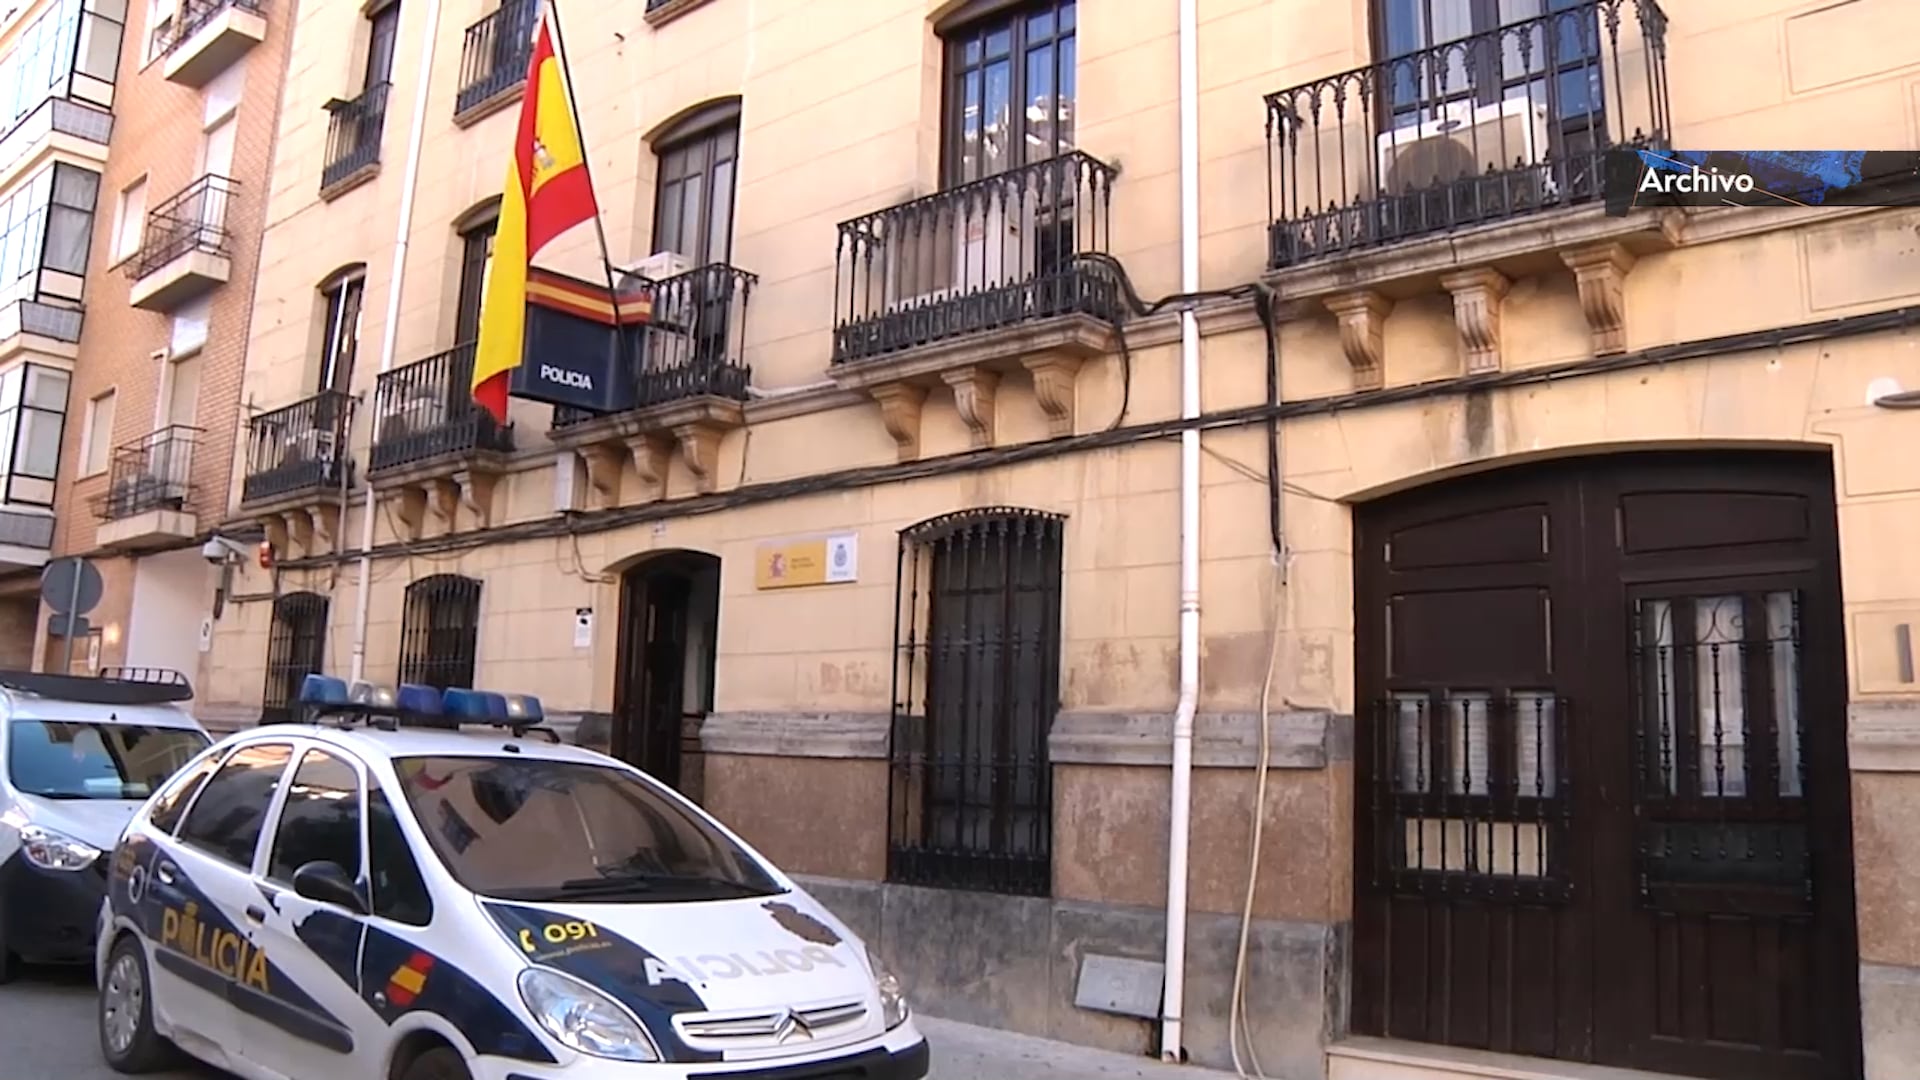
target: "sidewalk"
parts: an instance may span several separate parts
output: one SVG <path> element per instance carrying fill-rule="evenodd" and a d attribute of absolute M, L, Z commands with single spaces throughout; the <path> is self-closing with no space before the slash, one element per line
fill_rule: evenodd
<path fill-rule="evenodd" d="M 928 1017 L 922 1014 L 914 1020 L 929 1041 L 933 1066 L 928 1080 L 1080 1080 L 1084 1078 L 1154 1080 L 1232 1080 L 1235 1074 L 1189 1066 L 1165 1064 L 1153 1060 Z"/>

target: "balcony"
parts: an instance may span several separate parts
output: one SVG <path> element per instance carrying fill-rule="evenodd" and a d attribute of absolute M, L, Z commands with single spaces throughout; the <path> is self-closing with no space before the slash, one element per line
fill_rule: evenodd
<path fill-rule="evenodd" d="M 104 166 L 113 126 L 113 115 L 108 110 L 64 97 L 49 97 L 0 137 L 0 187 L 10 186 L 15 178 L 36 170 L 59 150 L 78 160 Z"/>
<path fill-rule="evenodd" d="M 50 559 L 55 520 L 50 511 L 36 508 L 18 508 L 0 505 L 0 570 L 17 570 L 43 567 Z"/>
<path fill-rule="evenodd" d="M 128 302 L 138 309 L 168 312 L 228 281 L 231 271 L 231 237 L 227 224 L 237 183 L 222 176 L 203 176 L 155 208 L 147 216 L 141 248 L 126 265 L 132 283 Z"/>
<path fill-rule="evenodd" d="M 869 393 L 878 401 L 903 461 L 918 457 L 919 414 L 930 389 L 949 386 L 976 447 L 994 444 L 994 393 L 1006 373 L 1025 367 L 1053 434 L 1074 431 L 1073 386 L 1082 362 L 1112 350 L 1115 326 L 1125 313 L 1118 279 L 1095 255 L 1106 255 L 1111 239 L 1110 202 L 1117 169 L 1076 151 L 841 223 L 836 254 L 836 303 L 831 376 L 840 386 Z"/>
<path fill-rule="evenodd" d="M 1666 17 L 1655 0 L 1591 0 L 1266 96 L 1269 172 L 1268 284 L 1295 303 L 1320 303 L 1337 320 L 1355 391 L 1385 386 L 1385 323 L 1400 301 L 1440 293 L 1451 295 L 1463 375 L 1502 370 L 1500 307 L 1516 279 L 1571 272 L 1596 356 L 1625 349 L 1624 278 L 1641 256 L 1672 247 L 1679 233 L 1676 213 L 1645 210 L 1608 218 L 1603 199 L 1604 161 L 1612 151 L 1667 147 L 1671 131 L 1665 64 Z"/>
<path fill-rule="evenodd" d="M 460 80 L 455 102 L 454 123 L 464 126 L 475 122 L 517 98 L 524 84 L 530 61 L 533 27 L 538 8 L 535 0 L 505 0 L 499 8 L 466 28 L 463 37 Z"/>
<path fill-rule="evenodd" d="M 512 424 L 502 426 L 471 400 L 474 343 L 468 343 L 379 375 L 375 399 L 374 433 L 370 456 L 369 480 L 414 539 L 419 536 L 429 509 L 451 530 L 459 525 L 459 507 L 466 504 L 479 528 L 491 523 L 493 490 L 514 445 Z"/>
<path fill-rule="evenodd" d="M 167 43 L 162 69 L 166 80 L 188 87 L 201 88 L 265 38 L 264 0 L 184 0 L 176 25 Z"/>
<path fill-rule="evenodd" d="M 283 549 L 289 536 L 310 553 L 316 553 L 315 534 L 331 541 L 336 534 L 343 492 L 351 486 L 355 472 L 349 446 L 355 398 L 339 391 L 325 391 L 282 408 L 250 418 L 240 505 L 264 523 L 276 548 Z"/>
<path fill-rule="evenodd" d="M 354 99 L 334 99 L 325 105 L 329 121 L 320 192 L 323 199 L 335 198 L 377 175 L 391 83 L 382 82 L 369 87 Z"/>
<path fill-rule="evenodd" d="M 189 426 L 171 426 L 159 430 L 134 443 L 116 449 L 112 457 L 107 491 L 93 498 L 93 507 L 100 521 L 96 542 L 111 550 L 136 551 L 189 542 L 198 534 L 197 516 L 188 506 L 192 491 L 191 475 L 194 452 L 203 431 Z"/>
<path fill-rule="evenodd" d="M 77 357 L 77 347 L 83 323 L 83 311 L 78 305 L 66 306 L 31 299 L 21 299 L 0 307 L 0 364 L 9 364 L 26 354 L 33 353 L 60 358 L 70 362 Z"/>
<path fill-rule="evenodd" d="M 1671 130 L 1665 69 L 1665 15 L 1654 0 L 1591 0 L 1580 5 L 1310 82 L 1266 96 L 1270 178 L 1269 266 L 1278 270 L 1388 246 L 1600 203 L 1604 157 L 1610 150 L 1667 146 Z"/>
<path fill-rule="evenodd" d="M 635 409 L 605 416 L 556 406 L 550 437 L 558 444 L 578 450 L 586 462 L 590 486 L 601 506 L 618 506 L 627 463 L 655 498 L 665 495 L 669 466 L 676 450 L 701 491 L 711 491 L 717 482 L 719 447 L 726 433 L 742 426 L 751 370 L 744 360 L 744 324 L 757 275 L 717 262 L 645 285 L 652 305 L 643 332 L 622 340 L 634 344 L 625 353 L 635 391 Z"/>

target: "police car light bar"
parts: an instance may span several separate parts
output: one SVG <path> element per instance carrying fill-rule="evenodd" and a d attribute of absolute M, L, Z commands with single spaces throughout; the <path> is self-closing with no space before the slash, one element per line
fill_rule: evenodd
<path fill-rule="evenodd" d="M 420 727 L 457 730 L 470 723 L 510 729 L 517 735 L 540 728 L 545 716 L 539 697 L 451 687 L 443 691 L 427 685 L 402 683 L 394 687 L 363 681 L 349 683 L 340 678 L 316 673 L 305 675 L 295 703 L 315 721 L 325 715 L 347 721 L 358 719 L 374 727 L 391 731 L 400 727 Z"/>

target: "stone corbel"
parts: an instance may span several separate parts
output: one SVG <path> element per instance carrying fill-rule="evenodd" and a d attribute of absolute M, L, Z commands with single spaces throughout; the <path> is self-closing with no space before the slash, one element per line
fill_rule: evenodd
<path fill-rule="evenodd" d="M 335 543 L 339 533 L 341 510 L 338 504 L 330 502 L 321 502 L 312 508 L 311 515 L 315 532 L 330 545 Z"/>
<path fill-rule="evenodd" d="M 1637 260 L 1635 255 L 1616 241 L 1561 252 L 1561 259 L 1575 274 L 1582 311 L 1590 330 L 1595 356 L 1622 353 L 1626 348 L 1624 279 Z"/>
<path fill-rule="evenodd" d="M 1464 356 L 1464 371 L 1470 375 L 1501 370 L 1501 305 L 1511 284 L 1508 278 L 1493 269 L 1483 267 L 1449 273 L 1440 278 L 1441 285 L 1452 295 L 1456 325 Z"/>
<path fill-rule="evenodd" d="M 874 387 L 869 392 L 880 405 L 885 428 L 896 444 L 899 460 L 903 462 L 918 459 L 922 413 L 927 391 L 925 387 L 906 383 L 893 383 Z"/>
<path fill-rule="evenodd" d="M 289 536 L 286 520 L 282 514 L 268 514 L 257 519 L 264 531 L 266 540 L 275 554 L 279 555 L 287 551 Z"/>
<path fill-rule="evenodd" d="M 647 432 L 627 438 L 626 444 L 630 458 L 634 464 L 636 475 L 651 498 L 663 498 L 666 493 L 670 465 L 675 441 L 658 432 Z"/>
<path fill-rule="evenodd" d="M 454 477 L 437 477 L 428 481 L 426 490 L 429 503 L 435 516 L 450 532 L 456 530 L 458 523 L 457 513 L 460 502 L 460 485 Z"/>
<path fill-rule="evenodd" d="M 1338 318 L 1342 350 L 1352 371 L 1355 390 L 1380 389 L 1384 384 L 1384 359 L 1383 355 L 1384 321 L 1394 305 L 1392 301 L 1373 290 L 1360 290 L 1328 297 L 1324 305 Z"/>
<path fill-rule="evenodd" d="M 399 525 L 404 539 L 417 540 L 421 535 L 426 505 L 426 491 L 417 485 L 407 484 L 383 493 L 384 500 Z"/>
<path fill-rule="evenodd" d="M 1023 357 L 1022 364 L 1032 376 L 1035 397 L 1046 416 L 1050 433 L 1055 436 L 1075 434 L 1076 381 L 1083 362 L 1081 357 L 1057 353 L 1042 353 Z"/>
<path fill-rule="evenodd" d="M 1001 376 L 997 372 L 974 365 L 942 372 L 942 380 L 952 389 L 958 414 L 968 428 L 971 447 L 978 449 L 994 445 L 997 390 Z"/>
<path fill-rule="evenodd" d="M 488 528 L 492 522 L 495 491 L 500 474 L 485 470 L 464 470 L 456 474 L 455 478 L 461 489 L 463 500 L 472 513 L 478 528 Z"/>
<path fill-rule="evenodd" d="M 287 534 L 291 542 L 304 555 L 315 554 L 314 536 L 315 532 L 313 515 L 306 509 L 287 510 L 283 513 Z"/>
<path fill-rule="evenodd" d="M 596 508 L 611 508 L 619 505 L 622 476 L 629 455 L 625 447 L 617 443 L 594 443 L 579 447 L 579 452 L 586 466 L 591 496 Z"/>
<path fill-rule="evenodd" d="M 692 422 L 675 426 L 674 433 L 682 459 L 695 479 L 697 490 L 703 493 L 715 490 L 719 468 L 719 450 L 726 430 L 712 423 Z"/>

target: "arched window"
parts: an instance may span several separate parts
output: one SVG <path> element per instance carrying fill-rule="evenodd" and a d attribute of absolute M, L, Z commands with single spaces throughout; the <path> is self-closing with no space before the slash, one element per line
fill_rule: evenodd
<path fill-rule="evenodd" d="M 262 714 L 263 722 L 285 721 L 291 718 L 290 704 L 296 700 L 305 676 L 323 671 L 330 604 L 328 598 L 312 592 L 297 592 L 281 596 L 274 602 L 268 647 Z"/>
<path fill-rule="evenodd" d="M 427 685 L 441 690 L 450 687 L 472 688 L 473 683 L 482 582 L 458 575 L 434 575 L 409 584 L 405 593 L 398 672 L 400 682 Z"/>
<path fill-rule="evenodd" d="M 895 683 L 892 723 L 888 876 L 896 882 L 1030 895 L 1050 893 L 1051 795 L 1048 737 L 1059 704 L 1060 630 L 1064 518 L 1017 507 L 953 513 L 912 527 L 900 533 Z"/>
<path fill-rule="evenodd" d="M 317 310 L 321 323 L 321 349 L 316 391 L 351 392 L 354 364 L 357 356 L 364 294 L 365 266 L 357 265 L 335 272 L 321 283 Z"/>
<path fill-rule="evenodd" d="M 658 159 L 652 252 L 672 251 L 686 257 L 695 266 L 730 261 L 741 103 L 739 98 L 728 98 L 701 105 L 665 125 L 649 139 Z"/>

